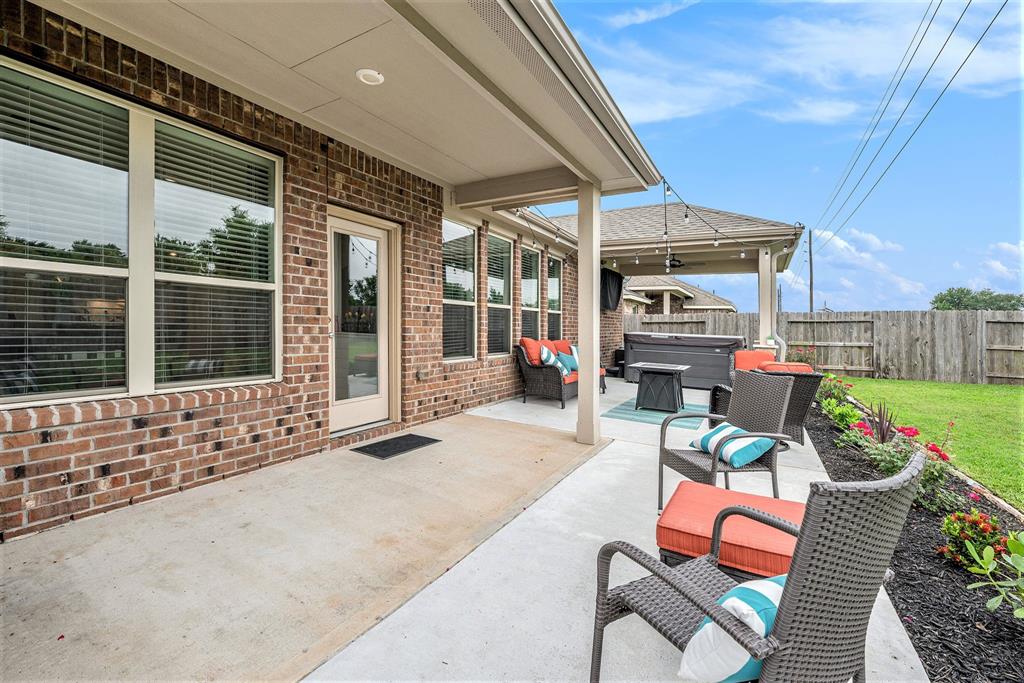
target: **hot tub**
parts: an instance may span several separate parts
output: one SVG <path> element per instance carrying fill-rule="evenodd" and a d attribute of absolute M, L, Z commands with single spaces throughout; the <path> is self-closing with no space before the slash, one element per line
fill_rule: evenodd
<path fill-rule="evenodd" d="M 651 362 L 691 366 L 682 376 L 683 386 L 689 388 L 708 389 L 717 384 L 731 385 L 730 374 L 734 366 L 734 352 L 747 346 L 745 338 L 740 336 L 705 335 L 661 333 L 629 332 L 624 335 L 625 363 L 625 379 L 630 382 L 638 382 L 639 372 L 629 368 L 630 364 L 638 362 Z"/>

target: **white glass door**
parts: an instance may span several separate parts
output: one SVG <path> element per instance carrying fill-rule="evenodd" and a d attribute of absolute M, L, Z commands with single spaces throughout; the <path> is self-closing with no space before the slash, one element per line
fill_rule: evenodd
<path fill-rule="evenodd" d="M 330 220 L 331 342 L 331 389 L 330 430 L 337 431 L 387 419 L 389 415 L 389 351 L 388 232 L 337 217 Z"/>

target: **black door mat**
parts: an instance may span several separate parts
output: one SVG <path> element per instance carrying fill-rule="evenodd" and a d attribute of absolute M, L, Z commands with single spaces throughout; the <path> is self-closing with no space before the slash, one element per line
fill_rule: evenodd
<path fill-rule="evenodd" d="M 352 450 L 380 459 L 387 459 L 440 441 L 441 440 L 414 434 L 407 434 L 383 440 L 353 448 Z"/>

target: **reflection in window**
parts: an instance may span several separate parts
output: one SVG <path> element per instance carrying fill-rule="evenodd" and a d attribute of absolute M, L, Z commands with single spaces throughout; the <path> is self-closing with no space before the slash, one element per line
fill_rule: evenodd
<path fill-rule="evenodd" d="M 122 267 L 127 265 L 128 155 L 128 115 L 127 110 L 0 66 L 0 256 Z"/>
<path fill-rule="evenodd" d="M 272 331 L 272 292 L 265 291 L 157 281 L 155 295 L 156 351 L 156 381 L 158 385 L 240 378 L 265 377 L 272 375 L 273 336 Z"/>
<path fill-rule="evenodd" d="M 334 373 L 335 401 L 379 394 L 378 259 L 378 244 L 376 240 L 335 232 L 334 257 Z"/>
<path fill-rule="evenodd" d="M 274 223 L 274 165 L 270 160 L 158 121 L 156 128 L 156 179 L 155 190 L 156 250 L 155 257 L 157 270 L 215 277 L 271 282 L 272 242 Z"/>
<path fill-rule="evenodd" d="M 511 296 L 512 242 L 495 236 L 489 236 L 487 242 L 488 308 L 488 354 L 510 353 L 511 349 Z"/>
<path fill-rule="evenodd" d="M 475 230 L 444 219 L 442 236 L 443 284 L 443 322 L 442 341 L 444 358 L 456 358 L 473 357 L 475 353 L 475 311 Z"/>
<path fill-rule="evenodd" d="M 28 398 L 50 393 L 107 390 L 125 387 L 125 279 L 9 269 L 0 270 L 0 398 Z"/>
<path fill-rule="evenodd" d="M 525 248 L 521 248 L 521 293 L 522 299 L 521 322 L 521 336 L 537 340 L 540 336 L 539 287 L 540 270 L 539 263 L 539 252 Z"/>
<path fill-rule="evenodd" d="M 562 302 L 561 277 L 562 273 L 562 262 L 553 258 L 548 258 L 548 293 L 547 338 L 553 340 L 561 339 L 563 334 L 561 314 Z"/>

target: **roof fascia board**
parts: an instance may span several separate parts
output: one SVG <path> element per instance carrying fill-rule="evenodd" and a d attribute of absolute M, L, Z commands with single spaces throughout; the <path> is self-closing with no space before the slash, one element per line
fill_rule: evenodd
<path fill-rule="evenodd" d="M 537 121 L 485 74 L 414 8 L 408 0 L 383 0 L 384 5 L 390 8 L 393 17 L 413 29 L 413 33 L 423 38 L 424 44 L 447 62 L 450 68 L 472 87 L 485 96 L 512 121 L 518 125 L 564 165 L 570 169 L 579 177 L 600 186 L 600 181 Z"/>
<path fill-rule="evenodd" d="M 627 163 L 646 186 L 652 186 L 661 182 L 662 175 L 628 123 L 586 56 L 551 2 L 544 0 L 498 0 L 512 6 L 555 62 L 559 70 L 586 105 L 586 109 L 594 114 L 600 127 L 606 134 Z"/>

